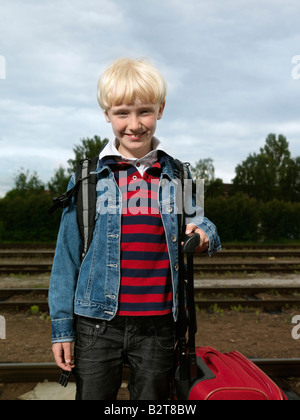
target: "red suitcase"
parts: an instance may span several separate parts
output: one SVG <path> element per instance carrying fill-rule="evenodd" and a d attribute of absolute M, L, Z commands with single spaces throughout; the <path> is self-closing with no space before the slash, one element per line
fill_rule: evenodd
<path fill-rule="evenodd" d="M 189 400 L 286 400 L 285 396 L 279 387 L 253 363 L 237 351 L 226 354 L 222 354 L 213 348 L 206 347 L 196 349 L 198 376 L 189 387 L 187 398 Z M 203 361 L 207 367 L 205 373 L 202 372 L 201 368 Z"/>
<path fill-rule="evenodd" d="M 195 348 L 195 335 L 197 330 L 194 297 L 193 258 L 194 249 L 199 243 L 199 237 L 195 236 L 191 237 L 184 243 L 183 252 L 187 254 L 188 280 L 185 292 L 185 283 L 182 279 L 184 275 L 180 273 L 181 280 L 179 286 L 179 332 L 178 355 L 174 381 L 174 399 L 185 400 L 287 400 L 286 396 L 276 384 L 253 363 L 237 351 L 225 354 L 221 353 L 215 349 L 210 347 Z M 189 342 L 186 342 L 186 333 L 188 329 Z"/>

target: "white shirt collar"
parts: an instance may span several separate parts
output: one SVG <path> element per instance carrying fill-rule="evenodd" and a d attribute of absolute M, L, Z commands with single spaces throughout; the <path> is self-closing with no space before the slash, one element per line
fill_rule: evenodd
<path fill-rule="evenodd" d="M 109 142 L 105 147 L 100 153 L 99 158 L 100 160 L 105 157 L 112 156 L 116 158 L 117 160 L 121 160 L 125 162 L 129 162 L 135 164 L 137 163 L 144 164 L 147 162 L 149 165 L 154 164 L 157 160 L 157 152 L 160 151 L 167 152 L 162 144 L 160 140 L 153 136 L 152 143 L 153 150 L 147 154 L 147 155 L 140 159 L 132 158 L 127 158 L 123 156 L 117 149 L 119 141 L 117 139 L 111 140 Z"/>

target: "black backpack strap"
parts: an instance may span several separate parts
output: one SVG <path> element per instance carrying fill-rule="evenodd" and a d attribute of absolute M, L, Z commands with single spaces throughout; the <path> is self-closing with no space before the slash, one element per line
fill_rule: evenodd
<path fill-rule="evenodd" d="M 184 163 L 176 159 L 174 160 L 175 166 L 174 174 L 181 182 L 182 188 L 178 190 L 182 195 L 182 212 L 178 214 L 178 225 L 180 238 L 178 242 L 179 266 L 179 309 L 178 330 L 179 338 L 178 342 L 180 362 L 180 376 L 181 380 L 191 382 L 195 377 L 197 373 L 195 346 L 195 335 L 197 331 L 197 326 L 194 299 L 193 255 L 194 251 L 200 240 L 199 235 L 191 235 L 187 238 L 185 234 L 186 226 L 184 190 L 185 185 L 184 180 L 190 178 L 189 171 L 190 163 Z M 188 328 L 189 334 L 189 341 L 188 346 L 186 340 L 186 333 Z M 192 192 L 196 193 L 196 185 L 193 181 Z M 187 272 L 186 270 L 184 254 L 187 254 Z M 184 240 L 184 247 L 180 244 Z M 186 312 L 186 302 L 188 310 Z M 187 284 L 185 281 L 187 275 Z M 188 352 L 189 347 L 189 356 L 187 356 Z M 187 296 L 187 303 L 185 297 L 185 296 Z"/>
<path fill-rule="evenodd" d="M 189 369 L 189 380 L 191 384 L 197 377 L 196 347 L 195 338 L 197 331 L 197 326 L 196 313 L 194 293 L 194 267 L 193 262 L 194 254 L 195 250 L 200 243 L 200 235 L 196 234 L 190 234 L 185 241 L 183 247 L 183 253 L 187 255 L 187 299 L 188 321 L 188 345 L 189 353 L 188 351 Z"/>
<path fill-rule="evenodd" d="M 81 180 L 81 184 L 77 196 L 77 219 L 83 243 L 83 250 L 82 259 L 84 258 L 92 241 L 95 223 L 96 209 L 96 193 L 97 175 L 90 173 L 96 171 L 98 161 L 98 157 L 91 159 L 83 159 L 78 165 L 76 171 L 76 178 Z"/>
<path fill-rule="evenodd" d="M 96 207 L 96 193 L 97 175 L 90 172 L 96 172 L 99 157 L 98 156 L 92 159 L 82 159 L 78 164 L 76 170 L 76 183 L 74 187 L 60 196 L 53 199 L 53 206 L 47 211 L 51 215 L 59 208 L 64 208 L 68 207 L 73 197 L 75 197 L 77 209 L 77 219 L 80 232 L 83 243 L 83 250 L 82 259 L 84 258 L 88 250 L 92 240 L 95 223 Z"/>
<path fill-rule="evenodd" d="M 59 208 L 61 208 L 65 209 L 69 204 L 73 197 L 76 197 L 76 195 L 81 183 L 80 179 L 79 181 L 77 181 L 74 187 L 66 192 L 60 195 L 60 196 L 53 199 L 53 205 L 48 210 L 48 214 L 51 215 Z"/>
<path fill-rule="evenodd" d="M 189 179 L 189 170 L 190 164 L 187 162 L 182 162 L 178 159 L 174 159 L 175 166 L 174 173 L 175 177 L 179 179 L 181 183 L 182 189 L 178 191 L 182 193 L 182 197 L 178 198 L 180 204 L 181 201 L 182 205 L 182 212 L 179 212 L 178 217 L 178 225 L 181 239 L 182 238 L 184 238 L 185 234 L 185 218 L 186 220 L 185 215 L 184 207 L 185 201 L 184 190 L 185 184 L 184 180 Z M 196 190 L 196 187 L 193 181 L 193 194 Z"/>
<path fill-rule="evenodd" d="M 188 360 L 186 355 L 187 351 L 186 335 L 187 327 L 187 322 L 185 306 L 185 268 L 184 255 L 181 243 L 184 239 L 185 233 L 185 224 L 184 201 L 184 180 L 187 175 L 185 168 L 184 170 L 185 164 L 174 158 L 175 169 L 174 167 L 174 175 L 181 183 L 182 188 L 178 188 L 178 194 L 182 195 L 181 197 L 177 196 L 177 202 L 182 204 L 181 208 L 177 215 L 178 221 L 178 230 L 179 234 L 178 243 L 179 272 L 179 306 L 178 329 L 178 345 L 180 364 L 180 374 L 181 380 L 188 380 Z"/>

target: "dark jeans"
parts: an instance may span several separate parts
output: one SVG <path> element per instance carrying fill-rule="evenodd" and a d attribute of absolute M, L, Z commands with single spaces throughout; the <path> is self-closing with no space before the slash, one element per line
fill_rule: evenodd
<path fill-rule="evenodd" d="M 171 314 L 164 316 L 138 317 L 117 317 L 110 322 L 79 317 L 77 323 L 77 337 L 75 349 L 75 372 L 77 387 L 76 400 L 115 400 L 122 381 L 122 368 L 125 361 L 130 367 L 129 389 L 131 400 L 159 400 L 168 399 L 170 394 L 170 385 L 172 373 L 175 339 L 173 318 Z"/>

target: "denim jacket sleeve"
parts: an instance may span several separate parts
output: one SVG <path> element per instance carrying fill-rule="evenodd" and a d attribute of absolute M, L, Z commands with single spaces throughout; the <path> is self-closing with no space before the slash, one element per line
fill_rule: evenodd
<path fill-rule="evenodd" d="M 74 321 L 74 300 L 77 281 L 78 276 L 81 265 L 82 243 L 78 226 L 77 219 L 76 206 L 73 198 L 70 204 L 63 212 L 57 240 L 55 255 L 52 268 L 49 291 L 49 304 L 52 327 L 52 343 L 63 342 L 71 342 L 75 340 Z M 75 183 L 75 174 L 69 184 L 68 189 L 71 189 Z"/>
<path fill-rule="evenodd" d="M 188 200 L 185 208 L 186 218 L 186 224 L 193 224 L 195 225 L 205 232 L 209 240 L 209 245 L 208 254 L 210 257 L 214 253 L 222 250 L 221 243 L 220 238 L 219 238 L 216 226 L 207 218 L 205 217 L 204 206 L 204 184 L 201 184 L 201 179 L 199 184 L 200 188 L 197 188 L 197 197 L 200 202 L 198 204 L 196 197 L 196 193 L 192 193 L 192 206 L 190 209 L 189 206 L 190 200 Z M 192 178 L 191 172 L 189 173 L 190 181 Z"/>

